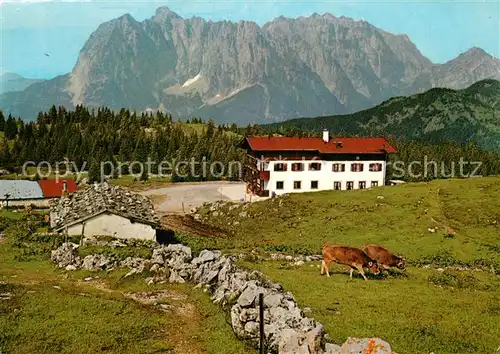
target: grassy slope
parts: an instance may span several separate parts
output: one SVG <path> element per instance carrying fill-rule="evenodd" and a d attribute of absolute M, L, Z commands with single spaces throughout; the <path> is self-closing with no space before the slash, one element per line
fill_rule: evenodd
<path fill-rule="evenodd" d="M 126 353 L 249 353 L 254 352 L 235 338 L 221 309 L 211 303 L 207 295 L 187 284 L 147 286 L 141 276 L 122 279 L 127 270 L 116 270 L 110 273 L 102 272 L 97 273 L 83 271 L 67 272 L 57 270 L 50 261 L 47 254 L 38 254 L 37 250 L 46 248 L 39 245 L 24 249 L 14 248 L 7 242 L 10 236 L 0 241 L 0 294 L 9 293 L 14 295 L 10 300 L 0 299 L 0 353 L 86 353 L 93 352 Z M 166 299 L 168 303 L 174 306 L 174 310 L 165 313 L 150 306 L 142 305 L 124 297 L 124 293 L 150 291 L 167 290 L 179 298 Z M 100 276 L 97 281 L 83 282 L 83 278 Z"/>
<path fill-rule="evenodd" d="M 432 182 L 354 191 L 332 191 L 302 194 L 293 194 L 288 197 L 252 204 L 245 210 L 250 216 L 241 218 L 242 206 L 231 210 L 226 205 L 223 216 L 211 217 L 212 223 L 229 229 L 232 234 L 228 239 L 204 241 L 186 239 L 196 246 L 224 247 L 229 250 L 253 248 L 284 252 L 319 253 L 324 242 L 361 246 L 365 243 L 378 243 L 403 256 L 412 264 L 404 274 L 398 272 L 382 279 L 372 280 L 366 283 L 359 278 L 349 280 L 347 268 L 333 264 L 331 278 L 321 277 L 319 273 L 319 262 L 293 268 L 277 262 L 243 263 L 245 266 L 259 269 L 294 293 L 301 306 L 312 308 L 312 316 L 322 322 L 337 343 L 343 342 L 347 336 L 379 336 L 392 344 L 395 351 L 403 353 L 492 353 L 500 344 L 498 329 L 500 325 L 500 277 L 487 271 L 475 272 L 439 271 L 415 267 L 430 263 L 435 267 L 464 264 L 471 266 L 495 266 L 498 273 L 500 262 L 500 177 L 462 180 L 437 180 Z M 456 235 L 445 237 L 451 232 L 450 228 L 456 229 Z M 438 230 L 433 233 L 427 230 L 434 227 Z"/>
<path fill-rule="evenodd" d="M 280 282 L 288 290 L 292 291 L 300 306 L 312 308 L 309 315 L 324 324 L 327 332 L 337 344 L 341 344 L 348 336 L 361 337 L 378 337 L 388 341 L 395 352 L 407 354 L 417 354 L 434 352 L 439 354 L 478 353 L 492 353 L 499 346 L 500 310 L 500 281 L 498 277 L 484 272 L 464 275 L 449 271 L 441 274 L 433 270 L 409 268 L 405 275 L 396 275 L 366 282 L 359 277 L 349 280 L 348 272 L 345 267 L 331 266 L 331 278 L 321 277 L 317 265 L 311 267 L 307 265 L 293 268 L 274 262 L 263 262 L 255 264 L 245 264 L 249 267 L 259 269 L 274 280 Z M 446 281 L 454 275 L 462 281 L 454 283 Z"/>
<path fill-rule="evenodd" d="M 500 225 L 500 177 L 455 180 L 437 180 L 426 183 L 409 183 L 401 186 L 349 191 L 329 191 L 310 193 L 291 194 L 287 197 L 251 204 L 246 210 L 248 217 L 240 217 L 242 206 L 229 211 L 227 205 L 223 214 L 215 217 L 204 208 L 201 213 L 207 216 L 212 224 L 228 229 L 232 236 L 214 241 L 209 246 L 218 246 L 230 248 L 244 248 L 256 246 L 272 250 L 282 249 L 291 252 L 319 254 L 324 242 L 348 244 L 361 247 L 364 243 L 381 243 L 397 253 L 404 254 L 408 260 L 421 261 L 445 252 L 450 254 L 450 261 L 472 262 L 484 259 L 492 263 L 500 263 L 498 232 Z M 458 234 L 453 238 L 443 237 L 449 232 L 448 228 L 455 228 Z M 430 233 L 428 228 L 438 227 L 436 233 Z M 227 225 L 236 221 L 240 224 L 236 226 Z"/>

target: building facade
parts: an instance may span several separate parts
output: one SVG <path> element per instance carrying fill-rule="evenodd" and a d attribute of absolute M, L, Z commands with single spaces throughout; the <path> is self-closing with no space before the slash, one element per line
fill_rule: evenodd
<path fill-rule="evenodd" d="M 97 236 L 111 236 L 124 239 L 135 239 L 156 240 L 156 229 L 154 225 L 142 220 L 133 220 L 126 216 L 120 215 L 114 212 L 103 211 L 99 213 L 74 221 L 55 230 L 59 232 L 64 232 L 71 236 L 82 236 L 86 237 Z"/>
<path fill-rule="evenodd" d="M 397 151 L 383 138 L 340 138 L 330 139 L 329 133 L 325 131 L 322 138 L 273 137 L 248 137 L 239 145 L 247 150 L 249 158 L 249 168 L 246 176 L 248 192 L 263 196 L 278 195 L 286 193 L 319 191 L 324 190 L 339 190 L 364 189 L 384 185 L 388 154 Z"/>
<path fill-rule="evenodd" d="M 69 235 L 86 237 L 93 236 L 111 236 L 124 239 L 140 239 L 155 240 L 158 235 L 157 231 L 162 229 L 151 200 L 146 197 L 106 183 L 101 183 L 88 186 L 61 198 L 51 203 L 50 214 L 50 223 L 51 229 L 57 232 Z"/>

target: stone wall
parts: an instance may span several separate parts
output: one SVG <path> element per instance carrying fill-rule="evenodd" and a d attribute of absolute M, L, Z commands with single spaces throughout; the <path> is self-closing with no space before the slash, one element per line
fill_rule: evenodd
<path fill-rule="evenodd" d="M 264 321 L 265 343 L 268 353 L 291 354 L 327 354 L 376 353 L 380 354 L 391 353 L 390 345 L 379 339 L 362 339 L 350 338 L 341 346 L 331 343 L 322 325 L 313 319 L 307 317 L 297 304 L 292 294 L 284 290 L 281 284 L 270 281 L 260 272 L 241 269 L 235 263 L 236 257 L 226 256 L 219 251 L 204 250 L 194 256 L 190 248 L 180 244 L 156 246 L 150 259 L 136 258 L 128 258 L 124 260 L 101 254 L 89 255 L 82 259 L 77 254 L 78 244 L 66 243 L 52 252 L 51 257 L 58 267 L 68 270 L 84 269 L 93 270 L 112 269 L 118 267 L 127 267 L 131 269 L 127 276 L 149 270 L 154 276 L 145 279 L 149 284 L 171 282 L 185 283 L 189 281 L 211 294 L 211 300 L 218 304 L 230 314 L 232 328 L 238 338 L 248 341 L 257 347 L 259 342 L 259 294 L 264 293 Z M 112 247 L 119 247 L 124 244 L 115 242 Z"/>

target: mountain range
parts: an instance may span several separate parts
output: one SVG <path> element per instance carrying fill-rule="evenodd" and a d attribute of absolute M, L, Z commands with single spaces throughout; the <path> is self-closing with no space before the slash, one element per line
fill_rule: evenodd
<path fill-rule="evenodd" d="M 480 81 L 465 89 L 457 90 L 442 88 L 434 88 L 422 93 L 406 97 L 394 97 L 373 108 L 351 114 L 310 118 L 294 119 L 262 126 L 264 133 L 302 131 L 320 133 L 323 129 L 327 129 L 335 135 L 339 136 L 348 135 L 382 135 L 411 140 L 421 140 L 429 142 L 454 142 L 462 145 L 474 140 L 482 149 L 500 151 L 500 81 L 490 79 Z"/>
<path fill-rule="evenodd" d="M 406 35 L 395 35 L 375 27 L 367 22 L 328 14 L 294 18 L 279 17 L 261 27 L 254 22 L 244 21 L 235 22 L 225 21 L 214 22 L 197 17 L 185 19 L 165 7 L 159 7 L 152 18 L 139 22 L 128 14 L 100 25 L 81 49 L 76 65 L 71 73 L 31 85 L 21 92 L 8 92 L 0 95 L 0 109 L 28 120 L 34 119 L 38 111 L 47 109 L 54 104 L 71 108 L 80 103 L 91 107 L 106 106 L 114 109 L 127 108 L 138 110 L 164 110 L 181 119 L 192 117 L 214 118 L 217 123 L 268 123 L 298 117 L 349 113 L 372 107 L 392 97 L 422 92 L 433 87 L 464 88 L 480 80 L 488 78 L 500 78 L 500 60 L 491 56 L 479 48 L 473 48 L 444 64 L 434 64 L 422 54 Z"/>
<path fill-rule="evenodd" d="M 3 93 L 17 91 L 21 91 L 25 89 L 32 84 L 43 81 L 42 79 L 34 79 L 26 78 L 20 75 L 14 73 L 8 72 L 0 72 L 0 94 Z"/>

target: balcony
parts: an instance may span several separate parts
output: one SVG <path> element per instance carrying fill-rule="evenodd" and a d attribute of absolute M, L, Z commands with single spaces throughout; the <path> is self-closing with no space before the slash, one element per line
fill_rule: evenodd
<path fill-rule="evenodd" d="M 270 171 L 259 171 L 258 178 L 262 180 L 269 180 L 270 178 Z"/>

